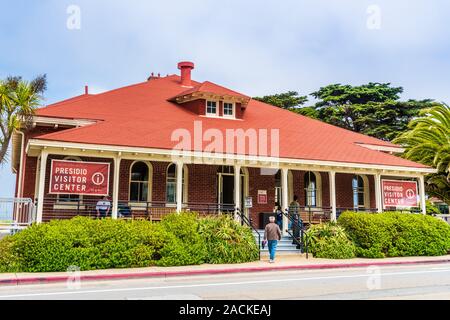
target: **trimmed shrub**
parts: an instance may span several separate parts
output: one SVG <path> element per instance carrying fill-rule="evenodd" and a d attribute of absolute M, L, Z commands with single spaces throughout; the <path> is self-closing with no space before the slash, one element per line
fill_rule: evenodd
<path fill-rule="evenodd" d="M 234 223 L 228 222 L 217 223 L 225 218 L 200 218 L 194 213 L 169 214 L 159 224 L 143 220 L 114 220 L 108 219 L 96 220 L 80 217 L 69 220 L 55 220 L 48 223 L 32 226 L 12 236 L 6 237 L 0 241 L 0 272 L 40 272 L 65 271 L 71 266 L 76 266 L 83 270 L 136 267 L 189 265 L 204 263 L 236 262 L 256 260 L 258 256 L 254 254 L 255 242 L 250 242 L 251 231 Z M 228 244 L 228 250 L 216 249 L 211 243 Z M 214 231 L 206 231 L 205 226 L 215 227 Z M 224 235 L 229 234 L 229 228 L 234 228 L 230 238 Z"/>
<path fill-rule="evenodd" d="M 173 234 L 173 238 L 160 250 L 161 259 L 156 263 L 161 266 L 191 265 L 204 263 L 207 253 L 207 248 L 205 239 L 199 234 L 199 221 L 198 214 L 182 212 L 183 213 L 168 215 L 161 222 L 161 226 L 169 233 Z"/>
<path fill-rule="evenodd" d="M 14 240 L 11 236 L 7 236 L 0 241 L 0 273 L 5 272 L 20 272 L 20 260 L 13 250 Z"/>
<path fill-rule="evenodd" d="M 350 212 L 345 212 L 338 218 L 338 224 L 344 227 L 350 237 L 357 247 L 356 252 L 357 256 L 371 258 L 393 257 L 406 256 L 434 256 L 447 254 L 450 248 L 450 226 L 445 222 L 430 216 L 406 213 L 389 212 L 374 214 Z"/>
<path fill-rule="evenodd" d="M 247 227 L 241 225 L 228 216 L 220 216 L 218 217 L 205 218 L 200 220 L 200 233 L 203 239 L 205 239 L 208 251 L 206 262 L 215 264 L 226 263 L 240 263 L 258 260 L 259 249 L 251 230 Z"/>
<path fill-rule="evenodd" d="M 64 271 L 71 265 L 76 265 L 82 270 L 113 268 L 138 267 L 153 265 L 160 258 L 158 251 L 170 241 L 172 235 L 160 226 L 143 221 L 106 220 L 94 220 L 86 218 L 78 217 L 70 220 L 53 221 L 46 224 L 34 225 L 12 237 L 14 241 L 13 248 L 15 254 L 19 257 L 22 271 L 31 272 Z"/>
<path fill-rule="evenodd" d="M 312 253 L 315 258 L 344 259 L 354 258 L 356 249 L 352 241 L 348 238 L 345 229 L 335 223 L 324 223 L 311 226 L 306 233 L 306 238 L 310 252 Z"/>

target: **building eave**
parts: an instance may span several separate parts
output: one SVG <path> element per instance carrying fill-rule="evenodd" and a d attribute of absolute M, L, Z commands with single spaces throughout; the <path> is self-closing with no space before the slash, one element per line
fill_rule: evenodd
<path fill-rule="evenodd" d="M 26 150 L 27 154 L 35 152 L 35 156 L 39 153 L 41 149 L 52 149 L 56 150 L 61 154 L 69 154 L 76 151 L 82 155 L 94 152 L 100 157 L 112 157 L 113 155 L 120 154 L 122 158 L 136 159 L 143 158 L 150 160 L 157 157 L 159 161 L 173 161 L 178 159 L 190 163 L 201 163 L 208 164 L 221 163 L 224 161 L 239 162 L 243 165 L 258 167 L 265 167 L 269 168 L 286 167 L 299 170 L 303 168 L 315 168 L 319 171 L 327 171 L 331 169 L 337 172 L 346 172 L 350 170 L 363 173 L 364 172 L 398 175 L 405 174 L 412 176 L 419 176 L 436 172 L 436 169 L 427 167 L 411 167 L 345 162 L 317 160 L 286 158 L 277 158 L 273 157 L 230 154 L 200 152 L 196 151 L 185 151 L 165 149 L 120 146 L 91 144 L 35 139 L 30 139 L 27 144 Z"/>

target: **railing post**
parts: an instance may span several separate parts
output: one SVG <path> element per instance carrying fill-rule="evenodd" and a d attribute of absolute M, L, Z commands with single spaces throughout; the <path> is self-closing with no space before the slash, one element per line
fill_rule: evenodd
<path fill-rule="evenodd" d="M 281 168 L 281 178 L 282 196 L 282 200 L 281 207 L 282 205 L 282 210 L 287 210 L 289 205 L 288 200 L 288 174 L 289 170 L 286 168 Z M 283 229 L 282 231 L 285 236 L 287 235 L 287 231 L 289 222 L 289 220 L 287 216 L 283 216 Z"/>
<path fill-rule="evenodd" d="M 420 186 L 420 203 L 422 214 L 426 215 L 426 207 L 425 190 L 425 184 L 424 177 L 422 174 L 419 178 Z"/>
<path fill-rule="evenodd" d="M 48 151 L 44 149 L 44 150 L 41 151 L 40 166 L 39 171 L 39 182 L 38 186 L 39 186 L 38 192 L 37 209 L 36 220 L 37 224 L 42 222 L 44 201 L 45 188 L 46 168 L 48 156 Z"/>
<path fill-rule="evenodd" d="M 120 155 L 114 157 L 114 175 L 113 182 L 112 207 L 112 211 L 111 215 L 112 219 L 117 219 L 118 217 L 118 205 L 119 191 L 119 187 L 120 171 L 121 159 Z"/>
<path fill-rule="evenodd" d="M 336 175 L 335 171 L 330 171 L 329 174 L 330 194 L 330 201 L 331 213 L 330 220 L 334 223 L 337 219 L 336 197 L 336 188 L 335 175 Z"/>
<path fill-rule="evenodd" d="M 380 213 L 383 211 L 382 195 L 381 184 L 381 175 L 380 173 L 376 173 L 374 176 L 375 182 L 375 197 L 377 209 L 377 212 Z"/>
<path fill-rule="evenodd" d="M 183 188 L 183 184 L 182 186 L 183 178 L 183 162 L 180 161 L 176 163 L 176 210 L 179 214 L 182 210 Z"/>

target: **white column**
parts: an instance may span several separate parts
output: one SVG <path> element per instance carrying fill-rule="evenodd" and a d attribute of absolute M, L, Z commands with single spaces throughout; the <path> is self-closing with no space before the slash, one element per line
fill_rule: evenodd
<path fill-rule="evenodd" d="M 114 169 L 113 192 L 112 196 L 113 200 L 112 211 L 112 219 L 117 219 L 118 217 L 118 208 L 119 188 L 120 170 L 121 158 L 117 155 L 114 159 Z"/>
<path fill-rule="evenodd" d="M 425 180 L 423 175 L 422 174 L 419 178 L 420 186 L 419 190 L 420 194 L 420 203 L 422 211 L 422 214 L 426 214 L 426 207 L 425 190 Z"/>
<path fill-rule="evenodd" d="M 182 211 L 183 187 L 182 185 L 183 179 L 183 165 L 185 165 L 181 162 L 177 162 L 176 165 L 176 210 L 178 213 Z"/>
<path fill-rule="evenodd" d="M 241 186 L 240 182 L 241 178 L 240 176 L 241 166 L 239 165 L 235 165 L 234 168 L 234 196 L 235 208 L 237 208 L 241 209 L 241 198 L 240 200 L 241 194 Z"/>
<path fill-rule="evenodd" d="M 331 214 L 331 218 L 330 216 L 331 221 L 335 221 L 337 220 L 336 195 L 336 188 L 335 175 L 336 175 L 335 171 L 330 171 L 329 174 L 329 182 L 330 188 L 329 186 L 330 192 L 330 198 Z"/>
<path fill-rule="evenodd" d="M 289 170 L 286 168 L 282 168 L 281 171 L 281 181 L 282 199 L 281 206 L 284 213 L 286 209 L 287 209 L 289 205 L 288 200 L 288 194 L 289 196 L 288 187 L 288 174 Z M 287 230 L 289 222 L 287 217 L 283 215 L 283 234 L 285 235 L 287 234 L 286 230 Z"/>
<path fill-rule="evenodd" d="M 377 172 L 374 176 L 375 181 L 375 197 L 377 209 L 377 212 L 381 213 L 383 210 L 382 196 L 381 183 L 381 175 L 378 173 Z"/>
<path fill-rule="evenodd" d="M 43 206 L 45 190 L 45 186 L 46 168 L 48 156 L 48 151 L 42 149 L 41 154 L 40 162 L 39 177 L 39 185 L 37 201 L 38 201 L 37 207 L 36 220 L 37 224 L 42 222 L 43 214 Z"/>

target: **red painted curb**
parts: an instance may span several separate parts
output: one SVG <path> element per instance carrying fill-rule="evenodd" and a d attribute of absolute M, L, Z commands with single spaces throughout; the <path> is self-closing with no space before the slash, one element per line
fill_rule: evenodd
<path fill-rule="evenodd" d="M 444 259 L 440 260 L 426 260 L 404 261 L 367 262 L 332 264 L 298 265 L 284 266 L 250 267 L 219 269 L 196 270 L 184 271 L 150 272 L 137 272 L 108 274 L 86 275 L 80 275 L 80 281 L 107 280 L 121 280 L 135 278 L 133 279 L 141 278 L 187 276 L 197 275 L 222 274 L 252 272 L 258 272 L 296 270 L 334 269 L 374 266 L 403 265 L 438 263 L 449 263 L 450 259 Z M 0 285 L 17 285 L 38 284 L 47 283 L 64 282 L 71 278 L 70 276 L 49 276 L 45 277 L 35 276 L 36 277 L 0 279 Z"/>

